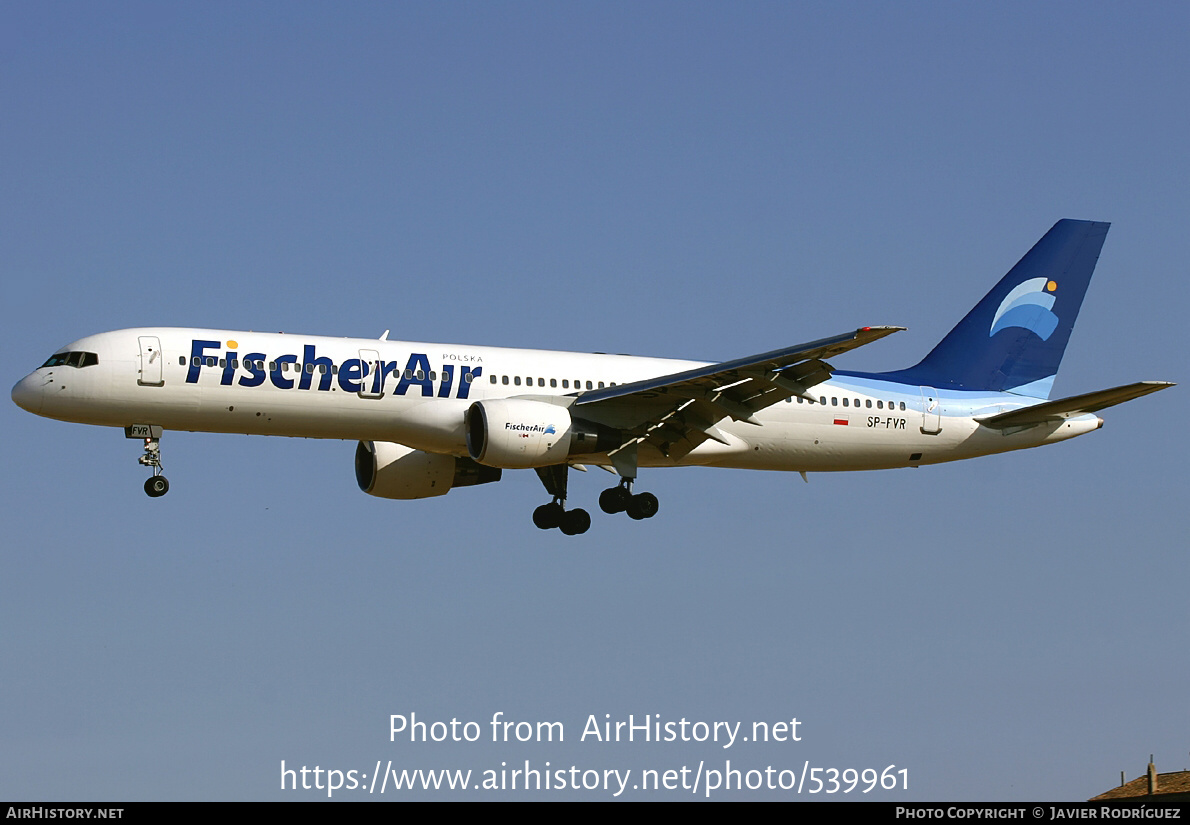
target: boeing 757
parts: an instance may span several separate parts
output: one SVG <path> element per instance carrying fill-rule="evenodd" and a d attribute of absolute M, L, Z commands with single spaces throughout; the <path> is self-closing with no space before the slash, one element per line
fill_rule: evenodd
<path fill-rule="evenodd" d="M 535 525 L 573 535 L 587 531 L 592 519 L 582 508 L 566 509 L 568 469 L 598 466 L 620 477 L 598 497 L 601 510 L 645 520 L 659 511 L 655 495 L 633 490 L 640 468 L 693 466 L 815 472 L 915 467 L 1039 446 L 1085 434 L 1103 426 L 1097 411 L 1170 386 L 1168 382 L 1146 381 L 1049 401 L 1050 391 L 1110 224 L 1062 219 L 1031 249 L 918 365 L 881 374 L 837 369 L 832 364 L 845 353 L 903 329 L 877 325 L 721 363 L 478 346 L 374 340 L 181 328 L 137 328 L 91 335 L 63 347 L 12 388 L 13 401 L 28 412 L 65 421 L 124 428 L 126 437 L 144 440 L 140 462 L 152 471 L 144 490 L 155 498 L 170 489 L 161 466 L 161 436 L 166 429 L 354 440 L 357 485 L 367 494 L 392 499 L 424 498 L 499 480 L 504 470 L 534 469 L 551 499 L 532 513 Z"/>

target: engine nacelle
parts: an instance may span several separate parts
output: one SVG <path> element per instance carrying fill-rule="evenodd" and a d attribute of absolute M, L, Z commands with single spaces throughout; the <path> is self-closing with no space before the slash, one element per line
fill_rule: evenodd
<path fill-rule="evenodd" d="M 476 461 L 485 466 L 512 469 L 540 467 L 565 463 L 570 456 L 603 453 L 621 446 L 621 436 L 618 430 L 591 422 L 572 418 L 567 408 L 544 402 L 525 399 L 496 399 L 474 402 L 466 413 L 466 437 L 469 454 Z"/>
<path fill-rule="evenodd" d="M 371 495 L 393 499 L 415 499 L 444 495 L 453 488 L 498 481 L 501 476 L 501 469 L 482 466 L 469 459 L 425 452 L 390 442 L 362 442 L 358 444 L 355 459 L 356 480 L 361 490 Z"/>

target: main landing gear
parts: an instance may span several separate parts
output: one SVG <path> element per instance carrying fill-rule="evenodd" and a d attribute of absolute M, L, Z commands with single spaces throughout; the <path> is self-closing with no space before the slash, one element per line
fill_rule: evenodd
<path fill-rule="evenodd" d="M 159 435 L 155 437 L 145 437 L 144 442 L 144 454 L 137 460 L 141 465 L 151 467 L 154 474 L 145 482 L 144 487 L 146 494 L 154 498 L 162 496 L 169 491 L 169 482 L 162 473 L 162 468 L 160 458 L 160 439 Z"/>
<path fill-rule="evenodd" d="M 536 469 L 539 477 L 553 500 L 536 508 L 533 514 L 533 523 L 541 529 L 559 528 L 565 535 L 577 535 L 587 532 L 592 522 L 587 511 L 578 508 L 571 510 L 565 509 L 568 466 L 563 464 Z M 619 485 L 603 491 L 599 497 L 600 508 L 607 514 L 626 512 L 634 521 L 650 518 L 658 513 L 659 505 L 657 497 L 650 493 L 633 494 L 631 490 L 633 478 L 621 477 Z"/>
<path fill-rule="evenodd" d="M 556 500 L 540 506 L 534 510 L 533 521 L 536 526 L 542 529 L 549 529 L 558 528 L 566 535 L 577 535 L 585 532 L 590 528 L 591 518 L 587 511 L 580 508 L 565 510 L 563 501 Z"/>
<path fill-rule="evenodd" d="M 631 491 L 631 487 L 633 479 L 622 477 L 619 486 L 604 490 L 600 495 L 599 500 L 600 507 L 605 513 L 612 514 L 626 512 L 633 520 L 640 520 L 653 517 L 658 512 L 659 504 L 657 497 L 651 493 L 645 492 L 634 495 Z"/>
<path fill-rule="evenodd" d="M 552 502 L 539 506 L 533 513 L 533 523 L 541 529 L 559 528 L 564 535 L 576 535 L 584 533 L 589 529 L 591 522 L 590 514 L 580 508 L 566 510 L 564 506 L 567 492 L 567 483 L 568 465 L 563 464 L 540 468 L 536 470 L 546 490 L 553 498 Z"/>

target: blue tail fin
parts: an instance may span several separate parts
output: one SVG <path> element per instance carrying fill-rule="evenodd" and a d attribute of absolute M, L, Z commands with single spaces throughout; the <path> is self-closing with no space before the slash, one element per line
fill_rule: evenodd
<path fill-rule="evenodd" d="M 883 378 L 914 384 L 975 390 L 1006 391 L 1047 399 L 1110 225 L 1105 222 L 1060 220 L 919 364 L 908 369 L 882 374 Z"/>

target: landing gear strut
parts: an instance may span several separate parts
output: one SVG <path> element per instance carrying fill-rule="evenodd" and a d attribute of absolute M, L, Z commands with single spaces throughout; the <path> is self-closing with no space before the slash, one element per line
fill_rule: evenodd
<path fill-rule="evenodd" d="M 559 528 L 564 535 L 576 535 L 584 533 L 589 529 L 591 522 L 590 515 L 581 508 L 566 510 L 564 505 L 566 501 L 568 465 L 562 464 L 537 469 L 538 476 L 553 500 L 536 508 L 533 514 L 533 523 L 541 529 Z"/>
<path fill-rule="evenodd" d="M 600 495 L 599 500 L 600 507 L 605 513 L 612 514 L 626 512 L 633 520 L 640 520 L 653 517 L 658 512 L 659 502 L 655 495 L 645 492 L 634 495 L 631 491 L 633 479 L 626 477 L 622 477 L 618 486 L 604 490 Z"/>

